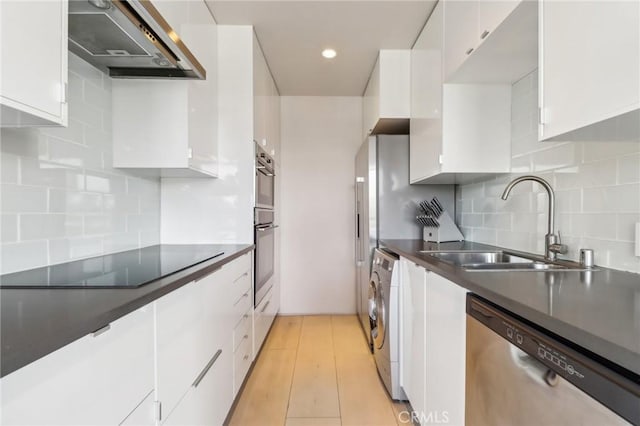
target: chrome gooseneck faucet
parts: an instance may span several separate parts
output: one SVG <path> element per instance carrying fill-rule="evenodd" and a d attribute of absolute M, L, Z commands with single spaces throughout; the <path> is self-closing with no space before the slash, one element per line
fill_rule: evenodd
<path fill-rule="evenodd" d="M 550 184 L 545 180 L 539 177 L 530 175 L 526 175 L 514 179 L 507 185 L 501 197 L 503 201 L 507 199 L 513 187 L 519 183 L 525 181 L 533 181 L 538 183 L 544 187 L 548 195 L 548 229 L 545 238 L 545 259 L 552 261 L 556 261 L 558 253 L 562 254 L 566 254 L 568 250 L 567 246 L 559 243 L 559 237 L 554 232 L 555 202 L 555 194 Z"/>

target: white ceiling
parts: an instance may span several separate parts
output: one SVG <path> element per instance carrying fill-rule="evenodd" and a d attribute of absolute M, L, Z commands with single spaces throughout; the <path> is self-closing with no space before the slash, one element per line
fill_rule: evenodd
<path fill-rule="evenodd" d="M 358 96 L 362 95 L 380 49 L 410 48 L 435 5 L 435 0 L 391 1 L 255 1 L 235 0 L 224 1 L 206 0 L 218 24 L 247 24 L 254 25 L 256 33 L 281 95 L 290 96 Z M 321 51 L 329 46 L 339 52 L 336 58 L 328 60 L 321 56 Z"/>

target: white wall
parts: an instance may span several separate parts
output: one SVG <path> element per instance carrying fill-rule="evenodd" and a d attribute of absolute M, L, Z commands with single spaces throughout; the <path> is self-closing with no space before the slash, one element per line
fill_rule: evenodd
<path fill-rule="evenodd" d="M 160 215 L 160 179 L 144 179 L 112 167 L 111 104 L 111 79 L 71 53 L 69 57 L 69 127 L 59 127 L 14 129 L 4 128 L 0 131 L 1 183 L 0 272 L 5 273 L 151 245 L 159 243 Z"/>
<path fill-rule="evenodd" d="M 629 271 L 640 272 L 640 258 L 633 256 L 634 223 L 640 222 L 640 142 L 565 142 L 559 143 L 537 142 L 537 73 L 533 72 L 514 84 L 512 94 L 512 174 L 489 177 L 483 181 L 458 187 L 456 192 L 458 221 L 467 239 L 527 251 L 543 253 L 547 214 L 547 195 L 539 185 L 528 182 L 517 185 L 506 202 L 499 199 L 503 189 L 512 178 L 525 174 L 533 174 L 547 179 L 556 191 L 556 228 L 560 230 L 563 242 L 571 248 L 568 257 L 577 260 L 580 248 L 594 248 L 596 264 Z"/>
<path fill-rule="evenodd" d="M 254 170 L 253 117 L 253 91 L 252 54 L 253 30 L 251 26 L 230 26 L 218 25 L 218 32 L 218 109 L 219 113 L 218 138 L 219 179 L 196 179 L 168 178 L 162 179 L 162 243 L 253 243 Z"/>
<path fill-rule="evenodd" d="M 354 231 L 354 190 L 355 156 L 361 143 L 362 101 L 361 97 L 281 97 L 281 104 L 281 238 L 281 314 L 355 313 L 355 272 L 353 239 Z"/>

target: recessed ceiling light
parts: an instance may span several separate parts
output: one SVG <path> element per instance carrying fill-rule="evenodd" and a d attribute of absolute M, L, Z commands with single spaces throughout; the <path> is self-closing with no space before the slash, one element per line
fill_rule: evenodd
<path fill-rule="evenodd" d="M 334 49 L 324 49 L 322 52 L 322 56 L 328 59 L 331 59 L 336 57 L 337 53 Z"/>

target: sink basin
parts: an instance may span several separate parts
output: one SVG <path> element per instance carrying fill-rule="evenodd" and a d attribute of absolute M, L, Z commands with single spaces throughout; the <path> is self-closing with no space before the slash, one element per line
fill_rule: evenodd
<path fill-rule="evenodd" d="M 533 255 L 531 258 L 516 254 L 499 250 L 494 251 L 421 251 L 420 253 L 425 254 L 443 261 L 463 268 L 469 271 L 557 271 L 576 270 L 580 271 L 585 270 L 582 266 L 566 261 L 555 263 L 545 261 L 541 257 Z"/>
<path fill-rule="evenodd" d="M 501 251 L 482 252 L 446 251 L 440 252 L 421 252 L 427 254 L 440 260 L 460 266 L 484 264 L 496 264 L 513 263 L 523 264 L 535 262 L 533 260 L 521 257 Z"/>
<path fill-rule="evenodd" d="M 475 264 L 469 264 L 461 265 L 466 269 L 472 271 L 537 271 L 560 270 L 564 270 L 571 269 L 566 266 L 537 262 L 530 262 L 528 263 L 497 263 Z"/>

